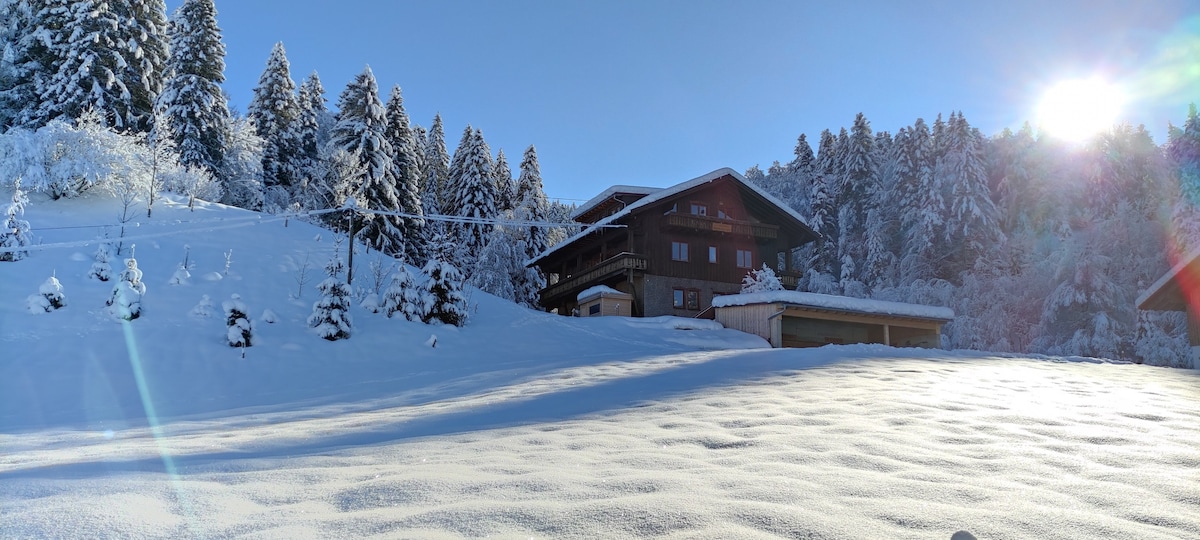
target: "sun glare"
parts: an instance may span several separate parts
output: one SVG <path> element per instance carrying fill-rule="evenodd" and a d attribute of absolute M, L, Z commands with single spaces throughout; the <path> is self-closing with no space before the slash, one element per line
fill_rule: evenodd
<path fill-rule="evenodd" d="M 1124 93 L 1117 86 L 1099 79 L 1094 78 L 1062 81 L 1049 88 L 1043 96 L 1038 108 L 1037 118 L 1039 126 L 1054 136 L 1073 142 L 1081 142 L 1100 132 L 1110 129 L 1115 123 L 1125 101 Z"/>

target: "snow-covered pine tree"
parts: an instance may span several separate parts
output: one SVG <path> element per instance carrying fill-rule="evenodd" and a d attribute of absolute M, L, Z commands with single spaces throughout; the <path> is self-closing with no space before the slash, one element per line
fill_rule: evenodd
<path fill-rule="evenodd" d="M 125 260 L 125 267 L 119 275 L 117 282 L 114 287 L 112 295 L 106 304 L 110 307 L 110 314 L 115 317 L 126 320 L 131 320 L 139 318 L 141 314 L 141 301 L 146 291 L 146 287 L 142 279 L 142 271 L 138 268 L 136 258 L 132 257 Z"/>
<path fill-rule="evenodd" d="M 253 324 L 248 315 L 249 310 L 237 293 L 231 295 L 230 299 L 223 302 L 222 306 L 225 315 L 227 327 L 226 340 L 231 347 L 251 347 L 254 339 L 253 330 Z"/>
<path fill-rule="evenodd" d="M 129 59 L 121 74 L 130 90 L 130 107 L 139 115 L 130 126 L 138 132 L 149 132 L 153 126 L 157 101 L 161 95 L 169 69 L 169 38 L 165 0 L 127 0 L 127 2 L 114 1 L 123 22 L 119 29 L 125 50 L 129 51 Z"/>
<path fill-rule="evenodd" d="M 62 308 L 66 306 L 66 298 L 61 284 L 54 276 L 50 276 L 39 288 L 39 293 L 35 295 L 31 295 L 27 301 L 30 311 L 36 313 L 48 313 Z"/>
<path fill-rule="evenodd" d="M 41 39 L 48 36 L 38 36 L 34 31 L 35 22 L 33 4 L 27 0 L 0 0 L 0 44 L 5 44 L 0 50 L 0 134 L 11 128 L 21 126 L 30 118 L 37 105 L 37 97 L 35 75 L 47 73 L 49 57 L 45 53 L 46 43 Z"/>
<path fill-rule="evenodd" d="M 906 285 L 918 280 L 925 281 L 937 276 L 937 254 L 942 248 L 945 226 L 946 207 L 941 188 L 937 183 L 933 172 L 936 159 L 930 130 L 923 120 L 918 118 L 903 141 L 897 141 L 898 160 L 896 166 L 896 201 L 900 208 L 901 226 L 906 233 L 900 260 L 899 283 Z"/>
<path fill-rule="evenodd" d="M 812 249 L 804 281 L 806 291 L 835 294 L 842 292 L 836 287 L 837 277 L 840 273 L 840 263 L 837 255 L 838 237 L 837 162 L 835 158 L 836 139 L 830 131 L 826 129 L 821 134 L 810 198 L 811 218 L 809 223 L 820 236 Z"/>
<path fill-rule="evenodd" d="M 1062 252 L 1055 277 L 1057 284 L 1053 292 L 1045 300 L 1038 335 L 1032 346 L 1036 350 L 1053 354 L 1086 356 L 1117 359 L 1129 350 L 1131 336 L 1120 332 L 1121 327 L 1133 329 L 1134 321 L 1123 320 L 1130 311 L 1126 299 L 1112 277 L 1112 259 L 1103 253 L 1102 244 L 1108 240 L 1092 231 L 1081 231 Z"/>
<path fill-rule="evenodd" d="M 420 192 L 422 180 L 420 176 L 419 162 L 416 156 L 417 148 L 410 125 L 408 115 L 404 109 L 400 85 L 394 85 L 385 110 L 386 127 L 385 136 L 392 148 L 392 160 L 395 166 L 396 194 L 399 201 L 398 211 L 411 216 L 423 216 L 423 211 Z M 423 260 L 425 251 L 423 227 L 425 222 L 419 217 L 401 217 L 397 223 L 404 240 L 405 249 L 404 256 L 411 261 Z"/>
<path fill-rule="evenodd" d="M 30 202 L 20 186 L 20 178 L 13 182 L 14 190 L 10 205 L 6 208 L 3 228 L 0 232 L 0 261 L 19 261 L 28 256 L 27 248 L 32 242 L 29 221 L 19 218 L 24 214 L 25 206 Z"/>
<path fill-rule="evenodd" d="M 167 78 L 157 106 L 165 112 L 180 155 L 180 162 L 186 166 L 202 168 L 218 180 L 224 181 L 222 162 L 232 127 L 229 109 L 220 85 L 224 82 L 224 63 L 225 49 L 216 20 L 216 11 L 212 0 L 185 0 L 175 12 L 169 26 L 170 48 Z"/>
<path fill-rule="evenodd" d="M 399 316 L 410 321 L 421 321 L 423 309 L 422 304 L 422 293 L 406 265 L 401 264 L 392 275 L 391 280 L 381 299 L 380 306 L 389 318 Z"/>
<path fill-rule="evenodd" d="M 981 136 L 977 130 L 970 127 L 960 111 L 951 114 L 945 133 L 944 151 L 934 170 L 935 179 L 943 193 L 949 193 L 948 210 L 945 221 L 946 245 L 951 249 L 943 258 L 942 277 L 956 283 L 959 273 L 973 267 L 978 258 L 993 248 L 1003 236 L 999 226 L 998 214 L 992 200 L 987 180 Z"/>
<path fill-rule="evenodd" d="M 321 296 L 314 304 L 312 313 L 307 320 L 309 327 L 316 329 L 319 336 L 327 340 L 332 341 L 350 338 L 352 330 L 352 318 L 350 312 L 352 292 L 351 287 L 339 276 L 346 268 L 336 253 L 330 260 L 325 269 L 328 277 L 317 286 Z"/>
<path fill-rule="evenodd" d="M 515 214 L 516 220 L 530 223 L 521 227 L 523 253 L 521 263 L 523 270 L 520 275 L 514 278 L 514 297 L 517 302 L 532 308 L 539 308 L 539 290 L 545 286 L 546 279 L 538 267 L 523 268 L 524 261 L 531 259 L 545 251 L 549 246 L 549 227 L 541 224 L 549 220 L 549 208 L 543 189 L 535 146 L 531 145 L 525 151 L 521 164 L 516 193 L 517 207 Z"/>
<path fill-rule="evenodd" d="M 474 130 L 469 123 L 464 129 L 463 134 L 450 159 L 448 167 L 446 181 L 442 187 L 441 201 L 442 213 L 448 215 L 459 215 L 463 204 L 458 198 L 461 189 L 460 182 L 463 175 L 463 171 L 468 155 L 471 149 Z"/>
<path fill-rule="evenodd" d="M 457 237 L 460 247 L 459 253 L 455 260 L 465 262 L 473 259 L 485 246 L 494 225 L 486 221 L 498 217 L 496 206 L 496 191 L 492 171 L 493 166 L 490 149 L 484 139 L 480 130 L 476 129 L 473 133 L 460 170 L 460 175 L 454 183 L 458 190 L 455 198 L 459 207 L 458 216 L 478 221 L 459 224 Z"/>
<path fill-rule="evenodd" d="M 36 77 L 39 102 L 32 125 L 39 127 L 60 116 L 72 119 L 78 118 L 85 110 L 94 110 L 102 116 L 105 124 L 120 130 L 148 130 L 153 105 L 161 88 L 163 73 L 155 68 L 132 35 L 126 33 L 156 27 L 155 23 L 148 21 L 135 27 L 132 23 L 133 13 L 128 2 L 48 0 L 35 15 L 38 23 L 36 31 L 41 34 L 53 71 L 44 77 Z M 156 34 L 152 39 L 161 41 L 161 34 Z"/>
<path fill-rule="evenodd" d="M 524 245 L 517 231 L 509 227 L 499 226 L 494 228 L 487 244 L 477 255 L 468 283 L 490 294 L 509 301 L 516 301 L 516 279 L 523 275 Z"/>
<path fill-rule="evenodd" d="M 379 99 L 377 83 L 369 66 L 348 85 L 339 98 L 339 110 L 337 123 L 333 130 L 331 143 L 343 150 L 356 155 L 363 167 L 362 176 L 356 180 L 354 190 L 361 204 L 371 210 L 395 212 L 401 208 L 400 201 L 396 191 L 396 169 L 392 160 L 393 151 L 385 135 L 387 125 L 384 105 Z M 368 244 L 389 255 L 405 253 L 405 239 L 401 217 L 372 214 L 362 217 L 361 233 Z"/>
<path fill-rule="evenodd" d="M 493 168 L 493 175 L 496 193 L 496 207 L 497 215 L 502 215 L 506 212 L 510 212 L 514 210 L 518 202 L 515 198 L 514 184 L 511 170 L 508 164 L 503 149 L 499 149 L 496 158 Z"/>
<path fill-rule="evenodd" d="M 215 307 L 208 295 L 202 295 L 201 299 L 196 306 L 195 305 L 189 313 L 189 315 L 195 318 L 204 319 L 212 317 L 215 312 Z"/>
<path fill-rule="evenodd" d="M 325 106 L 324 90 L 315 71 L 299 87 L 297 102 L 297 116 L 292 125 L 292 133 L 290 137 L 296 144 L 295 153 L 289 165 L 289 176 L 294 179 L 293 192 L 293 200 L 304 208 L 315 209 L 321 208 L 307 206 L 312 202 L 311 191 L 316 181 L 318 165 L 321 158 L 321 144 L 322 118 L 330 116 Z"/>
<path fill-rule="evenodd" d="M 764 262 L 762 267 L 756 270 L 752 268 L 743 278 L 740 293 L 753 293 L 777 291 L 785 290 L 780 280 L 774 271 Z"/>
<path fill-rule="evenodd" d="M 877 198 L 880 185 L 875 159 L 873 134 L 869 123 L 862 113 L 858 113 L 848 139 L 843 156 L 841 186 L 838 194 L 839 208 L 839 224 L 838 253 L 842 266 L 840 279 L 844 293 L 859 296 L 866 294 L 852 294 L 863 288 L 868 244 L 866 236 L 867 227 L 866 218 Z"/>
<path fill-rule="evenodd" d="M 438 321 L 444 324 L 459 326 L 465 325 L 468 314 L 468 304 L 463 292 L 463 276 L 453 264 L 436 258 L 430 260 L 421 271 L 430 277 L 424 284 L 422 294 L 422 320 L 427 323 Z"/>
<path fill-rule="evenodd" d="M 298 142 L 292 124 L 300 114 L 295 93 L 295 84 L 290 75 L 290 68 L 282 42 L 277 42 L 273 47 L 247 109 L 247 115 L 254 123 L 257 135 L 264 141 L 262 162 L 264 190 L 271 192 L 277 185 L 287 190 L 293 184 L 292 165 L 296 159 Z M 286 207 L 287 203 L 280 205 L 280 193 L 267 203 L 278 208 Z"/>
<path fill-rule="evenodd" d="M 449 180 L 450 157 L 446 147 L 443 123 L 440 114 L 436 114 L 426 140 L 425 149 L 426 172 L 422 186 L 421 197 L 424 213 L 428 215 L 448 213 L 445 202 L 446 190 Z"/>
<path fill-rule="evenodd" d="M 107 242 L 102 242 L 98 245 L 94 255 L 94 261 L 87 277 L 90 279 L 106 282 L 112 279 L 112 269 L 110 263 L 112 256 L 112 246 Z"/>

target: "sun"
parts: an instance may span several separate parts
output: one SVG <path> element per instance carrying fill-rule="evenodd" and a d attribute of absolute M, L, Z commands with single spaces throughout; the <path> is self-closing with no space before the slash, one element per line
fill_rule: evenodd
<path fill-rule="evenodd" d="M 1121 111 L 1126 99 L 1124 93 L 1118 86 L 1098 78 L 1061 81 L 1048 89 L 1044 94 L 1038 107 L 1037 117 L 1039 126 L 1050 134 L 1070 142 L 1081 142 L 1098 133 L 1111 129 Z"/>

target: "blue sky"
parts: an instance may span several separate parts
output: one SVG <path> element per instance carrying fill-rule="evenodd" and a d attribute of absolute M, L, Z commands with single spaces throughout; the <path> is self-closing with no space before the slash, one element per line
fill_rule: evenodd
<path fill-rule="evenodd" d="M 1042 91 L 1061 79 L 1099 75 L 1125 85 L 1132 96 L 1122 119 L 1146 125 L 1161 144 L 1169 121 L 1182 122 L 1189 102 L 1200 101 L 1200 3 L 1183 0 L 1142 1 L 1076 0 L 983 2 L 939 1 L 584 1 L 418 2 L 383 0 L 215 0 L 228 51 L 225 88 L 237 109 L 244 111 L 274 41 L 284 42 L 297 83 L 314 70 L 320 74 L 332 108 L 345 85 L 369 63 L 385 95 L 394 83 L 403 86 L 406 108 L 414 122 L 428 127 L 436 111 L 442 113 L 451 149 L 467 123 L 482 129 L 493 150 L 504 148 L 514 170 L 526 145 L 537 145 L 547 194 L 554 198 L 586 200 L 613 183 L 667 186 L 725 166 L 738 170 L 790 159 L 797 135 L 805 132 L 814 146 L 820 130 L 851 126 L 856 112 L 865 112 L 874 129 L 894 131 L 914 121 L 959 109 L 988 136 L 1031 119 Z"/>

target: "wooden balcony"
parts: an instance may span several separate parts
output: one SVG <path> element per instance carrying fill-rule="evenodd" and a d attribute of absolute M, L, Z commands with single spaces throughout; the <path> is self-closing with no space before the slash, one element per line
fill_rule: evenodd
<path fill-rule="evenodd" d="M 627 252 L 623 252 L 599 263 L 581 272 L 576 273 L 542 289 L 539 293 L 543 306 L 558 302 L 565 295 L 581 290 L 597 281 L 631 270 L 645 270 L 647 266 L 647 261 L 645 256 Z"/>
<path fill-rule="evenodd" d="M 672 213 L 666 216 L 665 226 L 692 231 L 698 231 L 748 236 L 758 239 L 772 240 L 779 237 L 779 227 L 775 225 L 719 218 L 694 214 Z"/>

